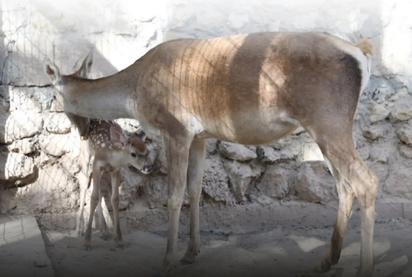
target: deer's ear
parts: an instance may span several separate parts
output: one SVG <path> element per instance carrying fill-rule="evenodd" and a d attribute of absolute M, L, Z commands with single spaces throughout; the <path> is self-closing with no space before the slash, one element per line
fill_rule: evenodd
<path fill-rule="evenodd" d="M 55 73 L 55 72 L 51 66 L 49 65 L 46 66 L 46 71 L 48 75 L 54 75 Z"/>
<path fill-rule="evenodd" d="M 90 73 L 93 62 L 93 54 L 91 50 L 86 57 L 83 60 L 78 70 L 73 73 L 72 76 L 74 76 L 84 78 L 88 78 L 89 73 Z M 77 65 L 77 62 L 76 63 Z"/>
<path fill-rule="evenodd" d="M 93 64 L 93 53 L 89 53 L 88 57 L 87 55 L 87 60 L 86 67 L 89 72 L 90 72 L 91 68 Z"/>
<path fill-rule="evenodd" d="M 83 71 L 86 74 L 90 73 L 93 62 L 93 53 L 94 52 L 90 51 L 83 61 L 79 70 L 79 71 Z"/>
<path fill-rule="evenodd" d="M 52 81 L 55 81 L 59 79 L 60 78 L 60 74 L 58 68 L 56 66 L 48 64 L 46 67 L 46 72 Z"/>

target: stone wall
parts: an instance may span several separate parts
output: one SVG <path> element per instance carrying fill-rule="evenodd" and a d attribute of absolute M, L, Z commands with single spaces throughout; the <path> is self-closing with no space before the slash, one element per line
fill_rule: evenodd
<path fill-rule="evenodd" d="M 158 0 L 142 6 L 138 1 L 66 1 L 28 0 L 4 1 L 0 2 L 1 29 L 0 44 L 1 83 L 0 88 L 0 197 L 1 211 L 69 212 L 78 208 L 79 186 L 87 181 L 86 167 L 88 156 L 81 149 L 78 133 L 53 98 L 53 91 L 44 72 L 45 63 L 52 62 L 58 64 L 64 72 L 72 72 L 80 60 L 91 50 L 95 54 L 91 77 L 99 77 L 113 73 L 127 66 L 161 41 L 179 37 L 194 37 L 199 38 L 238 33 L 260 31 L 284 31 L 309 30 L 328 31 L 355 41 L 361 36 L 371 36 L 376 49 L 374 61 L 374 74 L 368 87 L 362 95 L 356 119 L 354 134 L 357 146 L 362 156 L 380 177 L 381 183 L 380 199 L 394 201 L 409 201 L 412 197 L 412 186 L 408 185 L 412 175 L 412 126 L 411 63 L 406 62 L 412 55 L 410 29 L 412 22 L 403 12 L 409 5 L 407 1 L 399 1 L 391 7 L 388 1 L 297 1 L 287 5 L 280 1 L 243 1 Z M 203 182 L 203 203 L 209 205 L 246 205 L 251 202 L 267 205 L 275 201 L 293 199 L 321 203 L 332 201 L 336 198 L 334 181 L 318 147 L 304 130 L 299 129 L 294 134 L 271 145 L 263 146 L 244 146 L 212 140 L 208 144 L 206 173 Z M 126 210 L 139 200 L 152 208 L 165 207 L 167 187 L 164 169 L 148 177 L 124 169 L 121 207 Z M 402 38 L 402 46 L 394 42 Z M 161 140 L 154 138 L 161 148 Z M 165 167 L 163 157 L 160 162 Z M 130 127 L 127 121 L 123 126 Z"/>

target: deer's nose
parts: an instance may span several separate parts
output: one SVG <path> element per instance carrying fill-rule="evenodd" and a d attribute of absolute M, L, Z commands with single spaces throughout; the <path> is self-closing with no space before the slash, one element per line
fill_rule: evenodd
<path fill-rule="evenodd" d="M 141 172 L 146 175 L 151 173 L 152 172 L 154 167 L 152 166 L 154 165 L 146 165 L 142 168 Z"/>

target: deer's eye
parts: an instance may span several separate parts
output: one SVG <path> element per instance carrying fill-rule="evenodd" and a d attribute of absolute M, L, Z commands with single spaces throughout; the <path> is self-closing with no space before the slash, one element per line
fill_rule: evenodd
<path fill-rule="evenodd" d="M 131 155 L 134 159 L 135 158 L 137 157 L 136 153 L 131 153 Z"/>

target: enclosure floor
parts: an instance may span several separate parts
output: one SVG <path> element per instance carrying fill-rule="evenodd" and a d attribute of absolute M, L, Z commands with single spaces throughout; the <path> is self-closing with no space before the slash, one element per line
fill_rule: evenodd
<path fill-rule="evenodd" d="M 328 249 L 328 243 L 333 228 L 329 225 L 319 225 L 319 227 L 309 227 L 297 222 L 293 225 L 280 225 L 269 230 L 240 233 L 222 232 L 213 232 L 203 227 L 201 236 L 202 240 L 201 252 L 194 264 L 188 265 L 179 265 L 167 276 L 211 276 L 215 277 L 222 276 L 355 276 L 359 263 L 359 245 L 360 231 L 359 224 L 356 219 L 349 227 L 340 262 L 328 273 L 321 274 L 316 271 L 318 265 Z M 112 240 L 102 240 L 98 233 L 94 233 L 91 252 L 83 249 L 83 238 L 77 238 L 73 232 L 58 231 L 49 229 L 44 232 L 49 241 L 48 249 L 57 277 L 87 276 L 162 276 L 161 265 L 166 244 L 166 236 L 164 231 L 151 232 L 146 230 L 129 229 L 124 236 L 126 244 L 125 248 L 121 249 L 116 248 Z M 412 220 L 399 217 L 395 219 L 377 219 L 375 239 L 376 276 L 412 276 Z M 179 242 L 179 255 L 183 255 L 187 242 L 188 234 L 183 234 Z M 302 214 L 312 212 L 310 207 L 302 210 Z M 330 218 L 336 213 L 330 208 Z"/>
<path fill-rule="evenodd" d="M 33 277 L 43 277 L 54 276 L 52 265 L 47 255 L 42 236 L 36 221 L 34 217 L 30 216 L 0 216 L 0 276 L 5 277 L 18 277 L 22 276 Z"/>

